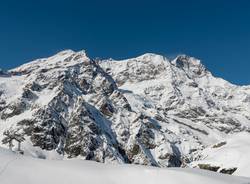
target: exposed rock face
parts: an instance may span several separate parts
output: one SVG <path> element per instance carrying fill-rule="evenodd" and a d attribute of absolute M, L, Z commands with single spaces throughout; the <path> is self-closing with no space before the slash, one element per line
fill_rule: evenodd
<path fill-rule="evenodd" d="M 217 171 L 224 174 L 229 174 L 231 175 L 238 169 L 234 167 L 235 168 L 221 168 L 218 166 L 213 166 L 209 164 L 198 164 L 198 168 L 211 171 L 217 172 Z"/>
<path fill-rule="evenodd" d="M 216 172 L 218 171 L 220 167 L 216 166 L 212 166 L 208 164 L 198 164 L 199 168 L 202 169 L 208 170 Z"/>
<path fill-rule="evenodd" d="M 197 59 L 182 55 L 171 61 L 161 56 L 153 54 L 146 54 L 139 57 L 122 61 L 111 60 L 99 62 L 89 59 L 84 51 L 78 52 L 68 50 L 59 53 L 49 58 L 39 59 L 30 63 L 23 65 L 8 72 L 9 76 L 0 77 L 0 134 L 10 128 L 18 130 L 25 134 L 27 143 L 44 151 L 54 150 L 68 158 L 80 157 L 84 159 L 102 162 L 112 162 L 140 164 L 164 167 L 174 166 L 175 167 L 186 166 L 195 159 L 199 159 L 198 152 L 211 145 L 219 147 L 225 144 L 216 144 L 224 138 L 238 132 L 250 132 L 250 86 L 241 87 L 233 85 L 221 79 L 214 77 Z M 232 172 L 226 169 L 220 172 L 227 173 Z"/>

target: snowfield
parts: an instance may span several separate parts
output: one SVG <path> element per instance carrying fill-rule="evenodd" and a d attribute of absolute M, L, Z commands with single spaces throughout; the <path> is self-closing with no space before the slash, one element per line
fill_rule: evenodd
<path fill-rule="evenodd" d="M 200 153 L 198 154 L 202 157 L 200 161 L 192 162 L 191 166 L 195 166 L 199 164 L 208 164 L 212 166 L 218 166 L 222 168 L 232 168 L 236 167 L 238 169 L 234 172 L 234 176 L 235 175 L 250 177 L 250 167 L 249 163 L 250 147 L 250 135 L 247 133 L 241 133 L 235 135 L 230 138 L 219 143 L 218 144 L 205 149 Z M 221 146 L 220 145 L 219 147 L 220 143 L 222 143 Z"/>
<path fill-rule="evenodd" d="M 126 183 L 135 184 L 141 183 L 146 184 L 159 184 L 163 183 L 180 184 L 195 184 L 193 183 L 202 184 L 250 184 L 250 178 L 246 178 L 227 175 L 196 169 L 179 169 L 181 168 L 174 169 L 170 168 L 168 169 L 131 165 L 119 165 L 103 164 L 94 162 L 75 159 L 71 160 L 46 160 L 33 158 L 16 154 L 4 149 L 0 149 L 0 184 L 68 184 L 70 183 L 75 184 L 128 184 Z"/>

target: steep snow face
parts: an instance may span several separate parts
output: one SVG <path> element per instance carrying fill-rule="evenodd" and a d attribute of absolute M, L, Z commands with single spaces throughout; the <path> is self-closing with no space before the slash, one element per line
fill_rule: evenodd
<path fill-rule="evenodd" d="M 162 56 L 154 54 L 147 54 L 134 58 L 120 61 L 108 60 L 98 62 L 90 59 L 84 51 L 77 52 L 66 50 L 48 58 L 39 59 L 11 70 L 0 75 L 0 139 L 5 139 L 8 134 L 21 136 L 25 139 L 21 147 L 25 155 L 43 158 L 78 158 L 108 163 L 109 162 L 130 163 L 163 167 L 197 167 L 198 161 L 205 161 L 204 152 L 215 144 L 228 139 L 232 136 L 243 132 L 250 135 L 250 87 L 233 85 L 223 79 L 215 78 L 197 59 L 183 55 L 171 61 Z M 239 163 L 234 174 L 247 176 L 242 171 L 245 166 Z M 226 165 L 220 168 L 229 169 L 233 166 Z M 13 141 L 14 149 L 17 149 L 17 143 Z"/>
<path fill-rule="evenodd" d="M 116 81 L 119 86 L 123 84 L 125 81 L 130 82 L 139 82 L 145 80 L 153 79 L 158 76 L 162 74 L 162 71 L 164 71 L 165 67 L 168 67 L 169 63 L 167 59 L 162 56 L 154 54 L 149 53 L 138 57 L 121 61 L 109 60 L 108 60 L 101 62 L 101 66 L 105 68 L 106 71 L 112 73 L 112 76 L 115 76 Z"/>
<path fill-rule="evenodd" d="M 208 184 L 246 184 L 250 182 L 250 178 L 244 178 L 226 175 L 193 169 L 167 169 L 147 167 L 127 165 L 117 165 L 103 164 L 79 160 L 75 159 L 76 160 L 59 161 L 36 159 L 14 154 L 0 148 L 0 170 L 1 174 L 0 181 L 1 184 L 11 184 L 15 183 L 24 184 L 53 184 L 57 183 L 64 184 L 72 183 L 77 184 L 83 183 L 100 184 L 108 184 L 112 183 L 117 184 L 125 184 L 129 183 L 134 184 L 140 183 L 149 184 L 155 183 L 156 184 L 166 183 L 166 181 L 172 184 L 184 184 L 182 183 L 191 184 L 195 183 Z"/>
<path fill-rule="evenodd" d="M 142 113 L 156 121 L 162 132 L 164 132 L 165 139 L 169 140 L 174 146 L 174 154 L 180 154 L 185 163 L 192 162 L 196 153 L 208 146 L 214 144 L 230 137 L 238 132 L 245 132 L 250 133 L 250 103 L 248 99 L 250 95 L 249 85 L 241 87 L 232 84 L 222 79 L 214 77 L 198 59 L 183 55 L 179 56 L 172 61 L 169 61 L 165 58 L 157 55 L 147 54 L 136 58 L 119 61 L 110 60 L 101 62 L 101 65 L 114 79 L 118 84 L 119 88 L 127 99 L 132 109 L 138 113 Z M 160 132 L 154 132 L 155 142 L 158 142 L 156 148 L 150 149 L 159 164 L 161 161 L 162 156 L 157 156 L 161 151 L 168 152 L 159 142 L 165 142 L 157 138 Z"/>
<path fill-rule="evenodd" d="M 60 52 L 55 55 L 51 57 L 47 58 L 38 59 L 29 63 L 21 65 L 21 66 L 9 71 L 16 73 L 26 73 L 33 72 L 39 70 L 45 70 L 43 71 L 50 69 L 60 67 L 61 69 L 66 67 L 73 66 L 80 63 L 84 61 L 88 61 L 90 60 L 87 56 L 85 52 L 86 51 L 81 51 L 77 52 L 77 55 L 74 51 L 70 50 L 67 50 Z"/>
<path fill-rule="evenodd" d="M 223 133 L 237 132 L 245 130 L 249 132 L 250 119 L 249 100 L 250 92 L 249 87 L 242 87 L 233 85 L 222 79 L 213 77 L 200 62 L 200 61 L 194 58 L 186 56 L 179 56 L 170 62 L 162 57 L 155 55 L 150 55 L 146 54 L 137 58 L 121 61 L 104 61 L 101 66 L 112 75 L 114 80 L 123 85 L 119 85 L 119 89 L 123 90 L 125 96 L 129 96 L 128 101 L 135 105 L 133 108 L 140 112 L 147 111 L 149 116 L 151 111 L 157 110 L 158 114 L 161 111 L 169 116 L 191 120 L 202 126 L 215 129 Z M 152 62 L 148 62 L 151 58 Z M 123 80 L 120 76 L 124 76 Z"/>
<path fill-rule="evenodd" d="M 101 107 L 106 108 L 105 103 L 101 101 L 107 101 L 109 97 L 116 89 L 116 85 L 112 78 L 105 73 L 96 63 L 88 58 L 84 52 L 63 51 L 49 58 L 40 59 L 9 71 L 9 76 L 0 76 L 0 88 L 1 94 L 0 99 L 1 103 L 0 122 L 0 127 L 1 139 L 6 131 L 15 132 L 25 137 L 26 141 L 23 144 L 25 152 L 36 156 L 43 157 L 47 156 L 46 151 L 54 150 L 69 157 L 74 157 L 81 156 L 86 159 L 100 160 L 102 162 L 112 160 L 123 162 L 123 158 L 116 149 L 118 144 L 110 127 L 110 123 L 101 113 L 98 105 L 87 102 L 92 100 L 95 103 L 99 102 Z"/>
<path fill-rule="evenodd" d="M 201 63 L 201 61 L 195 58 L 184 55 L 180 55 L 172 61 L 171 62 L 174 66 L 183 70 L 187 75 L 191 77 L 195 77 L 199 76 L 200 77 L 206 74 L 207 72 L 206 68 Z"/>

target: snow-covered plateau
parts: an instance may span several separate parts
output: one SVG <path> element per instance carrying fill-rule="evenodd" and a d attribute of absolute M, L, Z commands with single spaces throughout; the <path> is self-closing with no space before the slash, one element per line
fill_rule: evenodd
<path fill-rule="evenodd" d="M 175 59 L 170 60 L 160 55 L 150 53 L 134 58 L 119 61 L 111 59 L 107 60 L 94 60 L 88 57 L 85 51 L 75 52 L 71 50 L 65 50 L 51 57 L 38 59 L 8 71 L 0 70 L 0 146 L 4 149 L 0 149 L 1 184 L 14 183 L 15 179 L 11 177 L 8 182 L 7 175 L 19 177 L 25 184 L 32 183 L 37 176 L 45 183 L 49 183 L 49 178 L 53 177 L 57 183 L 70 183 L 66 181 L 85 181 L 85 183 L 120 183 L 125 182 L 162 183 L 166 181 L 173 183 L 194 183 L 198 180 L 204 183 L 247 183 L 250 179 L 242 177 L 250 177 L 250 86 L 238 86 L 230 83 L 220 78 L 214 77 L 198 59 L 184 55 L 179 55 Z M 6 147 L 23 154 L 19 155 L 6 151 Z M 153 167 L 135 166 L 135 164 L 153 166 Z M 164 167 L 182 167 L 175 169 L 168 169 Z M 82 160 L 90 160 L 106 164 L 96 163 Z M 116 164 L 133 164 L 133 166 L 127 165 L 122 166 Z M 66 179 L 57 177 L 67 175 Z M 242 176 L 237 177 L 228 175 Z"/>

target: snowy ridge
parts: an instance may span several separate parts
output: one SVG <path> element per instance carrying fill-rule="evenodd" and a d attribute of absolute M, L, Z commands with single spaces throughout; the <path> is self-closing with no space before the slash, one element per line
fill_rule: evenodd
<path fill-rule="evenodd" d="M 110 60 L 96 61 L 89 58 L 85 51 L 75 52 L 71 50 L 66 50 L 48 58 L 39 59 L 8 71 L 6 76 L 0 75 L 0 140 L 6 139 L 6 131 L 13 132 L 25 138 L 21 147 L 25 155 L 42 158 L 53 158 L 58 156 L 62 159 L 69 158 L 78 158 L 107 163 L 129 163 L 162 167 L 196 167 L 230 174 L 250 177 L 250 170 L 244 163 L 250 164 L 247 159 L 243 159 L 236 163 L 234 154 L 240 154 L 242 150 L 248 152 L 249 142 L 239 144 L 245 139 L 249 139 L 250 131 L 250 86 L 238 86 L 213 76 L 198 59 L 184 55 L 180 55 L 172 61 L 160 55 L 149 53 L 138 57 L 120 61 Z M 224 149 L 233 154 L 225 159 L 215 160 L 223 155 Z M 223 142 L 228 143 L 214 150 L 213 146 Z M 17 149 L 17 144 L 14 140 L 14 149 Z M 2 147 L 9 147 L 5 143 Z M 237 137 L 233 141 L 231 137 Z M 237 169 L 232 171 L 232 167 Z"/>

